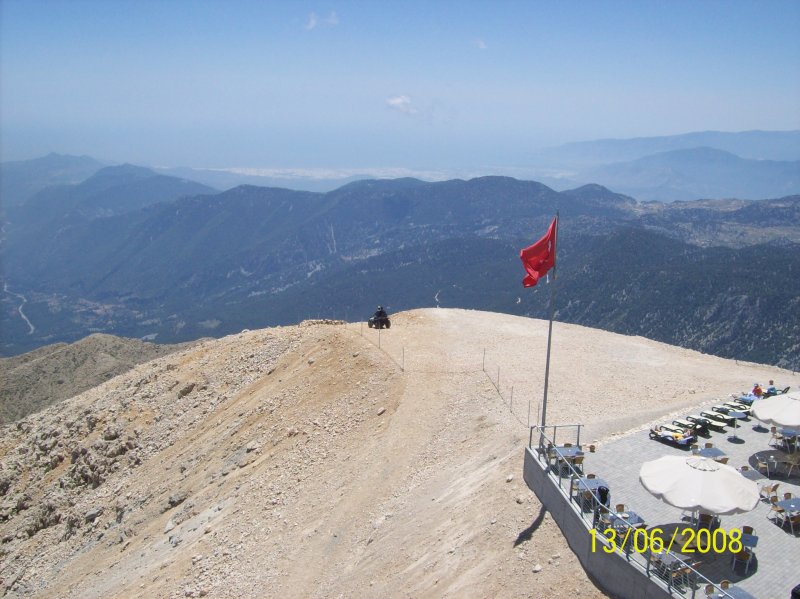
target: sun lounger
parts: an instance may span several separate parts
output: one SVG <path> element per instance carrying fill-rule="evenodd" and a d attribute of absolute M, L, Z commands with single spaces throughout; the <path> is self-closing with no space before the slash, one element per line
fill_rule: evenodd
<path fill-rule="evenodd" d="M 701 416 L 709 421 L 714 428 L 723 429 L 728 424 L 728 420 L 721 414 L 717 412 L 701 411 L 699 416 Z"/>
<path fill-rule="evenodd" d="M 751 407 L 746 405 L 733 402 L 728 402 L 724 404 L 723 403 L 723 407 L 728 408 L 732 411 L 736 411 L 744 413 L 748 418 L 752 409 Z"/>
<path fill-rule="evenodd" d="M 726 408 L 723 405 L 719 404 L 711 407 L 711 411 L 717 414 L 719 418 L 725 421 L 726 425 L 732 426 L 736 419 L 728 415 L 728 412 L 732 411 L 732 409 Z"/>
<path fill-rule="evenodd" d="M 706 429 L 716 428 L 720 428 L 721 424 L 714 422 L 709 419 L 699 415 L 687 415 L 685 420 L 696 423 L 701 424 L 706 427 Z"/>
<path fill-rule="evenodd" d="M 671 425 L 664 424 L 655 426 L 650 429 L 649 436 L 652 439 L 680 446 L 688 446 L 697 439 L 694 435 L 679 427 Z"/>
<path fill-rule="evenodd" d="M 691 432 L 696 435 L 705 435 L 709 432 L 706 424 L 702 422 L 696 421 L 690 421 L 687 419 L 677 419 L 673 420 L 672 424 Z"/>

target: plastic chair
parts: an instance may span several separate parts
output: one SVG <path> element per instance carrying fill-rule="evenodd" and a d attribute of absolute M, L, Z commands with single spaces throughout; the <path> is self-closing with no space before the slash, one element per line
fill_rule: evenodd
<path fill-rule="evenodd" d="M 784 439 L 783 435 L 777 432 L 777 426 L 770 427 L 771 437 L 768 444 L 774 447 L 778 447 L 783 445 Z"/>
<path fill-rule="evenodd" d="M 796 514 L 788 518 L 784 517 L 784 521 L 781 527 L 785 526 L 786 522 L 788 521 L 790 525 L 791 530 L 791 534 L 794 535 L 795 533 L 795 526 L 797 526 L 800 531 L 800 514 Z"/>
<path fill-rule="evenodd" d="M 680 586 L 689 585 L 689 577 L 692 571 L 688 566 L 684 566 L 672 571 L 671 576 L 674 584 Z"/>
<path fill-rule="evenodd" d="M 594 502 L 594 497 L 591 491 L 587 490 L 581 494 L 580 499 L 581 511 L 587 511 L 591 509 Z"/>
<path fill-rule="evenodd" d="M 716 517 L 712 514 L 700 513 L 698 520 L 698 528 L 706 528 L 711 531 L 716 521 Z"/>
<path fill-rule="evenodd" d="M 786 518 L 786 514 L 784 509 L 777 505 L 778 496 L 772 496 L 768 499 L 772 505 L 770 511 L 767 515 L 767 519 L 771 519 L 770 516 L 774 516 L 774 521 L 777 525 L 780 519 L 780 525 L 782 528 L 785 524 Z"/>
<path fill-rule="evenodd" d="M 772 496 L 777 496 L 777 490 L 779 486 L 779 483 L 769 483 L 762 486 L 759 492 L 760 493 L 760 497 L 769 501 Z"/>
<path fill-rule="evenodd" d="M 745 575 L 747 575 L 749 568 L 754 556 L 753 552 L 745 548 L 740 551 L 733 554 L 732 559 L 732 563 L 731 568 L 735 571 L 737 562 L 741 562 L 745 564 Z"/>

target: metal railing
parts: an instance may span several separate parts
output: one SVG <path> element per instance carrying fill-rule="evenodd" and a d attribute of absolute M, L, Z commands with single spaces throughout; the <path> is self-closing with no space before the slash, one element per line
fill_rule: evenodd
<path fill-rule="evenodd" d="M 619 518 L 616 526 L 622 525 L 623 532 L 618 534 L 626 542 L 618 543 L 596 529 L 603 515 L 612 513 L 595 490 L 577 488 L 577 501 L 573 501 L 573 485 L 584 476 L 569 460 L 559 460 L 556 442 L 558 437 L 579 447 L 581 424 L 564 425 L 530 426 L 529 448 L 539 464 L 547 474 L 547 478 L 559 489 L 565 501 L 581 518 L 589 534 L 593 535 L 598 548 L 602 545 L 601 551 L 607 554 L 615 553 L 625 558 L 628 563 L 663 588 L 672 596 L 696 599 L 706 596 L 704 589 L 709 585 L 713 586 L 715 596 L 734 597 L 696 570 L 691 563 L 685 561 L 678 555 L 667 548 L 659 552 L 652 551 L 653 537 L 646 537 L 643 550 L 636 544 L 642 533 L 636 533 L 644 529 Z M 585 504 L 581 499 L 590 493 L 592 509 L 587 512 L 583 509 Z M 655 565 L 666 560 L 671 567 L 661 569 Z M 552 438 L 547 432 L 552 429 Z M 668 544 L 661 539 L 664 547 Z M 631 537 L 633 542 L 627 542 Z"/>

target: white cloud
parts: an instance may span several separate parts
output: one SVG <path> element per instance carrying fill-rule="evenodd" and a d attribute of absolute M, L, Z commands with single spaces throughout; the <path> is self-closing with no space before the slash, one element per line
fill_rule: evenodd
<path fill-rule="evenodd" d="M 307 30 L 313 30 L 318 24 L 318 18 L 315 12 L 311 12 L 308 18 L 305 28 Z"/>
<path fill-rule="evenodd" d="M 321 18 L 314 12 L 310 13 L 306 22 L 305 29 L 308 30 L 312 30 L 318 27 L 336 27 L 339 23 L 339 18 L 335 11 L 331 11 L 327 17 Z"/>
<path fill-rule="evenodd" d="M 392 96 L 386 100 L 386 104 L 392 109 L 407 115 L 413 115 L 418 113 L 418 109 L 412 105 L 412 101 L 410 97 L 406 95 Z"/>
<path fill-rule="evenodd" d="M 475 44 L 478 48 L 482 50 L 486 50 L 488 46 L 487 45 L 482 39 L 475 39 Z"/>

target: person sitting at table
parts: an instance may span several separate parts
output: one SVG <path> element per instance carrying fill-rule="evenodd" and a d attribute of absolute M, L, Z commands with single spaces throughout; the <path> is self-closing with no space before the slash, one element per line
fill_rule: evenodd
<path fill-rule="evenodd" d="M 596 494 L 599 501 L 599 504 L 595 506 L 594 511 L 593 527 L 596 527 L 599 521 L 609 512 L 610 496 L 610 490 L 605 486 L 599 486 L 597 489 Z"/>
<path fill-rule="evenodd" d="M 760 385 L 759 383 L 755 383 L 753 388 L 751 392 L 751 394 L 757 397 L 763 397 L 764 393 L 763 389 Z"/>

